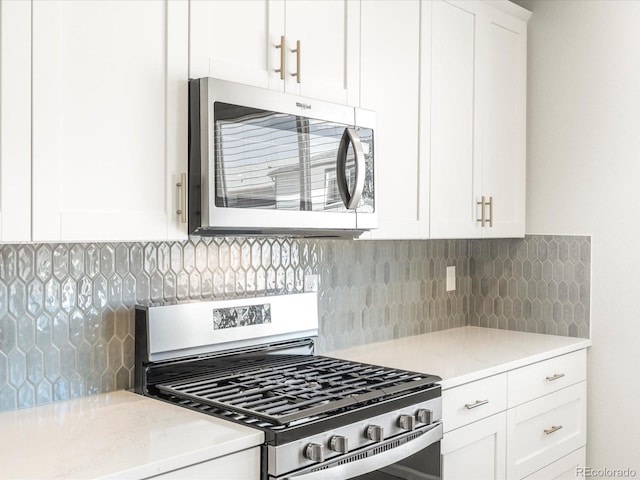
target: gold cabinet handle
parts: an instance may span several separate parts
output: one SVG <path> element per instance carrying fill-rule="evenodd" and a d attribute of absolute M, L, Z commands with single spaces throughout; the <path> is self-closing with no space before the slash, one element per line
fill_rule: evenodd
<path fill-rule="evenodd" d="M 180 177 L 180 181 L 175 185 L 178 187 L 179 203 L 179 209 L 175 211 L 177 215 L 180 215 L 180 219 L 181 223 L 187 223 L 186 200 L 186 173 L 182 173 Z"/>
<path fill-rule="evenodd" d="M 296 81 L 297 83 L 301 83 L 301 41 L 297 40 L 296 44 L 296 48 L 291 50 L 292 53 L 296 53 L 296 65 L 297 71 L 295 72 L 290 75 L 296 77 Z"/>
<path fill-rule="evenodd" d="M 490 229 L 492 226 L 493 228 L 493 197 L 491 196 L 490 195 L 488 203 L 489 209 L 489 217 L 488 221 Z"/>
<path fill-rule="evenodd" d="M 477 201 L 476 204 L 481 206 L 481 218 L 476 220 L 477 222 L 481 222 L 481 226 L 485 228 L 486 220 L 485 213 L 486 197 L 482 196 L 480 201 Z"/>
<path fill-rule="evenodd" d="M 481 226 L 484 227 L 488 224 L 489 227 L 493 227 L 493 197 L 491 196 L 488 197 L 488 201 L 486 196 L 482 196 L 480 201 L 477 201 L 476 204 L 481 206 L 481 218 L 476 220 L 477 222 L 481 222 Z M 487 218 L 485 211 L 485 206 L 489 206 L 489 214 Z"/>
<path fill-rule="evenodd" d="M 280 68 L 275 70 L 275 72 L 280 73 L 280 79 L 284 81 L 285 75 L 285 37 L 284 35 L 280 37 L 280 44 L 275 45 L 275 49 L 280 49 Z"/>
<path fill-rule="evenodd" d="M 547 376 L 546 379 L 548 381 L 554 381 L 564 377 L 566 375 L 562 373 L 559 374 L 555 374 L 552 376 Z"/>
<path fill-rule="evenodd" d="M 553 426 L 547 429 L 544 429 L 544 433 L 547 435 L 549 435 L 563 428 L 562 425 L 556 425 L 558 426 Z"/>

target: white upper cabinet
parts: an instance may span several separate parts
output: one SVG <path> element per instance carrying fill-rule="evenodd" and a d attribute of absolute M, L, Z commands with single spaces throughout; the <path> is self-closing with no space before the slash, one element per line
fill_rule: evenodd
<path fill-rule="evenodd" d="M 190 78 L 213 77 L 339 103 L 356 105 L 359 99 L 360 3 L 347 0 L 318 1 L 310 0 L 258 0 L 240 1 L 232 0 L 190 0 L 190 34 L 189 74 Z"/>
<path fill-rule="evenodd" d="M 0 4 L 0 242 L 20 242 L 30 240 L 31 218 L 31 64 L 30 58 L 31 46 L 31 3 L 20 0 L 2 0 Z"/>
<path fill-rule="evenodd" d="M 181 203 L 182 175 L 187 171 L 187 79 L 210 76 L 332 102 L 359 106 L 377 111 L 376 145 L 379 228 L 370 238 L 450 238 L 515 237 L 524 235 L 525 163 L 526 22 L 529 12 L 507 1 L 262 0 L 137 0 L 125 1 L 3 0 L 0 4 L 0 241 L 120 241 L 186 239 L 186 225 L 175 212 L 187 209 Z"/>
<path fill-rule="evenodd" d="M 508 2 L 453 1 L 449 2 L 435 1 L 432 5 L 431 133 L 431 179 L 430 236 L 434 238 L 523 237 L 525 228 L 526 42 L 526 22 L 530 13 Z"/>
<path fill-rule="evenodd" d="M 432 10 L 431 100 L 431 154 L 430 158 L 431 172 L 430 232 L 433 238 L 439 237 L 468 238 L 476 236 L 473 168 L 474 120 L 474 80 L 475 14 L 450 3 L 438 1 L 431 2 Z"/>
<path fill-rule="evenodd" d="M 525 230 L 526 152 L 526 21 L 522 20 L 490 7 L 486 7 L 486 17 L 477 26 L 479 42 L 478 47 L 476 111 L 477 136 L 475 150 L 478 161 L 474 162 L 474 176 L 480 178 L 480 188 L 476 200 L 483 195 L 490 196 L 492 204 L 485 214 L 493 219 L 491 227 L 482 229 L 482 237 L 523 237 Z"/>
<path fill-rule="evenodd" d="M 373 110 L 377 112 L 377 126 L 375 134 L 376 164 L 376 188 L 379 228 L 371 232 L 371 238 L 423 238 L 428 236 L 428 203 L 429 197 L 428 156 L 421 162 L 422 144 L 419 136 L 420 104 L 420 56 L 421 48 L 420 21 L 421 9 L 420 2 L 415 0 L 384 2 L 377 0 L 364 0 L 361 5 L 362 30 L 361 39 L 361 82 L 360 91 L 362 108 Z M 424 120 L 428 121 L 428 115 L 423 115 Z"/>
<path fill-rule="evenodd" d="M 186 238 L 186 227 L 176 213 L 180 206 L 179 181 L 187 165 L 188 3 L 179 0 L 95 1 L 88 2 L 35 0 L 33 6 L 32 158 L 33 162 L 33 241 L 120 241 Z"/>
<path fill-rule="evenodd" d="M 315 0 L 293 0 L 285 2 L 285 25 L 286 51 L 285 91 L 338 103 L 355 105 L 358 101 L 360 38 L 360 3 L 348 0 L 319 1 Z M 299 45 L 300 51 L 292 52 Z"/>
<path fill-rule="evenodd" d="M 284 85 L 275 69 L 279 68 L 280 52 L 274 46 L 280 43 L 280 36 L 284 34 L 284 1 L 254 0 L 239 1 L 235 0 L 190 0 L 189 27 L 190 40 L 189 53 L 189 78 L 212 77 L 275 90 L 282 90 Z"/>

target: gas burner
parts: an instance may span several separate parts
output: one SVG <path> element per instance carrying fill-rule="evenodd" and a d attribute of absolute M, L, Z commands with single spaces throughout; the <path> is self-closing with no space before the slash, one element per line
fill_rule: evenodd
<path fill-rule="evenodd" d="M 272 365 L 267 358 L 263 364 L 249 371 L 244 370 L 236 373 L 204 375 L 179 381 L 155 384 L 155 388 L 165 394 L 222 409 L 226 409 L 276 425 L 287 425 L 310 418 L 314 419 L 377 402 L 434 385 L 439 377 L 319 356 L 298 356 L 292 355 L 287 363 L 280 358 Z"/>

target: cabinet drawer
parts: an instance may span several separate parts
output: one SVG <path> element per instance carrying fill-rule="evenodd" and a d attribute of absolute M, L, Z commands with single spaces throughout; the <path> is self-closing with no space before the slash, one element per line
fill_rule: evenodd
<path fill-rule="evenodd" d="M 508 372 L 508 407 L 510 408 L 577 383 L 586 380 L 586 349 L 553 358 L 524 367 Z"/>
<path fill-rule="evenodd" d="M 506 374 L 500 374 L 447 390 L 443 391 L 442 397 L 443 415 L 443 428 L 445 433 L 454 429 L 505 410 L 506 406 L 507 379 Z"/>
<path fill-rule="evenodd" d="M 507 478 L 522 478 L 546 466 L 586 444 L 586 381 L 571 386 L 511 409 L 507 410 L 507 436 L 509 440 L 507 448 Z"/>
<path fill-rule="evenodd" d="M 577 450 L 534 473 L 526 477 L 526 480 L 568 480 L 582 478 L 584 477 L 583 472 L 578 470 L 585 467 L 586 461 L 586 446 Z"/>

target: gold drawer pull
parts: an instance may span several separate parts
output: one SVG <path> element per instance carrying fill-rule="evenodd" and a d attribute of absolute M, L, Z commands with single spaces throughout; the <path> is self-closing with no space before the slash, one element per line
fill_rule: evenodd
<path fill-rule="evenodd" d="M 563 428 L 562 425 L 559 425 L 555 426 L 550 427 L 552 428 L 544 429 L 544 433 L 547 435 L 549 435 Z"/>
<path fill-rule="evenodd" d="M 489 403 L 489 400 L 487 399 L 483 400 L 477 400 L 472 404 L 465 404 L 465 408 L 470 410 L 481 406 Z"/>
<path fill-rule="evenodd" d="M 558 379 L 562 378 L 566 375 L 562 373 L 558 374 L 554 374 L 553 376 L 547 376 L 546 379 L 548 381 L 554 381 Z"/>

